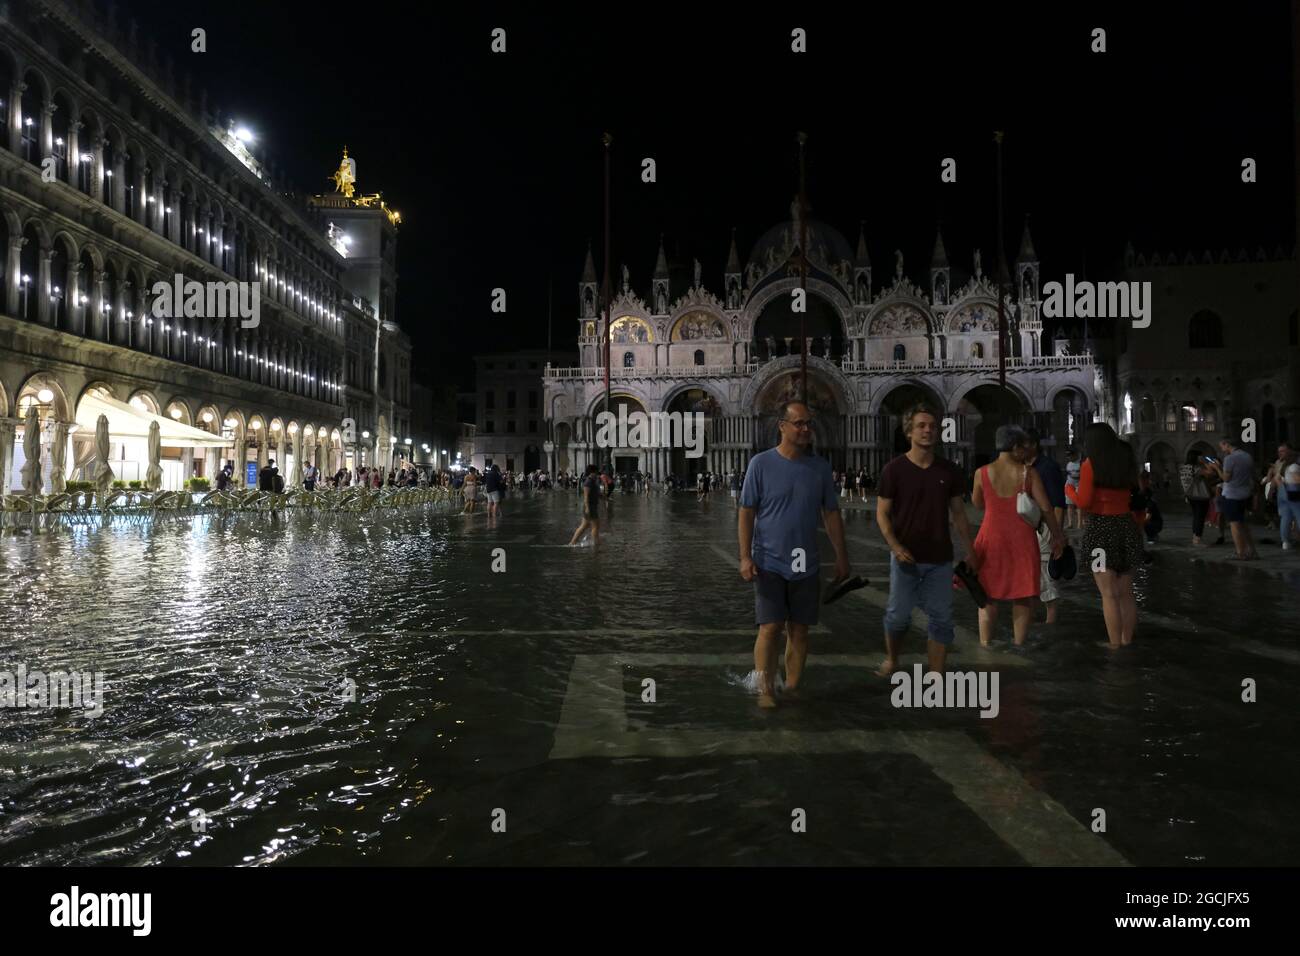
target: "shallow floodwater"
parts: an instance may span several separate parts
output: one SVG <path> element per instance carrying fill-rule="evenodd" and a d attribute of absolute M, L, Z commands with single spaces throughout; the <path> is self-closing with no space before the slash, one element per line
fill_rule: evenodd
<path fill-rule="evenodd" d="M 181 520 L 150 527 L 5 533 L 0 539 L 0 669 L 100 671 L 107 675 L 103 715 L 95 719 L 66 710 L 0 709 L 0 862 L 8 864 L 764 864 L 1024 864 L 1256 865 L 1300 863 L 1297 608 L 1300 556 L 1265 545 L 1271 566 L 1229 567 L 1180 547 L 1162 548 L 1139 576 L 1143 618 L 1133 648 L 1108 652 L 1095 588 L 1083 575 L 1067 586 L 1059 627 L 1036 626 L 1026 651 L 1009 649 L 1009 608 L 993 651 L 976 648 L 974 604 L 956 594 L 960 631 L 950 668 L 998 672 L 1000 713 L 893 708 L 888 684 L 870 673 L 878 661 L 887 555 L 867 511 L 847 512 L 853 565 L 874 584 L 822 611 L 802 701 L 761 713 L 743 686 L 752 644 L 752 592 L 735 573 L 735 510 L 728 496 L 616 497 L 600 550 L 562 548 L 578 519 L 573 492 L 512 495 L 497 523 L 431 508 L 391 514 Z M 1257 681 L 1258 703 L 1242 702 L 1242 679 Z M 914 628 L 908 650 L 924 652 L 924 631 Z M 493 573 L 494 549 L 504 548 L 505 572 Z M 1105 833 L 1092 832 L 1097 809 L 1105 810 Z"/>

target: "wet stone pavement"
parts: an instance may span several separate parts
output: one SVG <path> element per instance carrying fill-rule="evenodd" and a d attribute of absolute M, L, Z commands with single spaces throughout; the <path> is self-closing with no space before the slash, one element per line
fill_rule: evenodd
<path fill-rule="evenodd" d="M 600 549 L 563 547 L 578 519 L 575 493 L 513 494 L 496 524 L 435 509 L 383 515 L 189 520 L 149 527 L 5 534 L 0 540 L 0 670 L 101 670 L 107 679 L 102 717 L 51 709 L 0 709 L 0 862 L 8 864 L 410 864 L 1295 865 L 1300 859 L 1296 749 L 1300 668 L 1295 617 L 1300 555 L 1265 543 L 1258 564 L 1222 564 L 1229 548 L 1190 550 L 1185 519 L 1176 514 L 1138 581 L 1141 618 L 1134 647 L 1108 651 L 1096 590 L 1085 574 L 1066 585 L 1059 625 L 1035 625 L 1026 650 L 1011 649 L 1009 613 L 991 650 L 977 647 L 974 603 L 956 594 L 958 636 L 949 669 L 998 673 L 999 715 L 983 720 L 977 710 L 894 709 L 878 665 L 888 556 L 866 507 L 846 511 L 853 567 L 873 584 L 822 610 L 801 701 L 761 712 L 743 685 L 753 652 L 753 592 L 736 574 L 735 509 L 728 495 L 616 496 Z M 924 619 L 917 617 L 904 666 L 923 659 Z M 1243 678 L 1257 681 L 1258 703 L 1241 701 Z M 506 571 L 492 572 L 494 548 L 504 548 Z M 644 679 L 655 680 L 655 702 L 642 700 Z M 1105 811 L 1105 833 L 1092 830 L 1096 809 Z M 824 578 L 834 556 L 823 534 Z"/>

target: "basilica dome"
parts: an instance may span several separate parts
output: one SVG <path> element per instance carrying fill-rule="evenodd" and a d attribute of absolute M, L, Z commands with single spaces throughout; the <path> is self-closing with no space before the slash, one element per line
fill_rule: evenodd
<path fill-rule="evenodd" d="M 831 266 L 841 261 L 853 261 L 854 255 L 851 247 L 843 234 L 827 223 L 814 219 L 808 219 L 809 255 Z M 755 244 L 747 261 L 765 268 L 772 253 L 782 260 L 797 245 L 799 229 L 797 221 L 787 220 L 768 229 Z"/>

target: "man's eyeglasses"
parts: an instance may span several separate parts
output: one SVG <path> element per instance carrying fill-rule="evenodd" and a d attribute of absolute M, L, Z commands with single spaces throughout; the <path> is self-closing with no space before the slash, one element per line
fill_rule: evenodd
<path fill-rule="evenodd" d="M 813 428 L 814 419 L 789 420 L 782 419 L 781 421 L 791 425 L 797 429 Z"/>

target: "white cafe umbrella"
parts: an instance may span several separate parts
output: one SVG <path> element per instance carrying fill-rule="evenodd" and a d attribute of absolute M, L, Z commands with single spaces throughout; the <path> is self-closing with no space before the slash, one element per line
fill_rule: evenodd
<path fill-rule="evenodd" d="M 160 465 L 161 451 L 161 436 L 159 424 L 155 421 L 149 424 L 148 447 L 149 463 L 146 475 L 146 485 L 149 490 L 157 491 L 161 488 L 163 473 Z"/>
<path fill-rule="evenodd" d="M 293 434 L 293 453 L 294 459 L 289 479 L 287 483 L 287 487 L 298 487 L 302 482 L 302 469 L 301 465 L 302 457 L 302 431 L 299 430 Z"/>
<path fill-rule="evenodd" d="M 24 438 L 23 445 L 25 462 L 21 470 L 22 485 L 27 495 L 36 496 L 41 490 L 40 441 L 40 424 L 36 409 L 33 405 L 28 407 L 28 412 L 24 425 Z"/>
<path fill-rule="evenodd" d="M 66 488 L 65 473 L 65 465 L 68 434 L 68 427 L 66 423 L 59 422 L 54 425 L 51 449 L 51 474 L 52 490 L 55 494 L 64 492 Z"/>
<path fill-rule="evenodd" d="M 109 423 L 108 417 L 104 414 L 100 414 L 97 420 L 95 441 L 97 458 L 98 462 L 95 481 L 100 501 L 103 501 L 114 478 L 114 474 L 109 463 L 110 450 Z"/>

